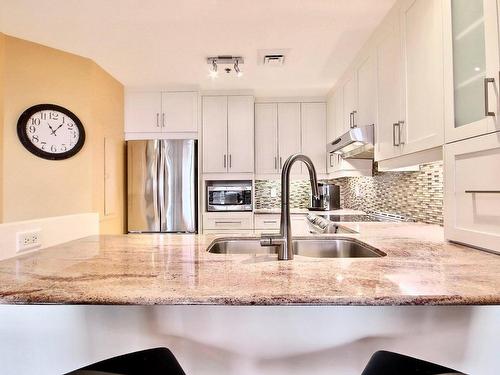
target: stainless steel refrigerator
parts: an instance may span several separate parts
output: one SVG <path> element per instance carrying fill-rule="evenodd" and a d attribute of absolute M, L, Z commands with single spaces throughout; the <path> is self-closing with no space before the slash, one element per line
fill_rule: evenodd
<path fill-rule="evenodd" d="M 128 186 L 128 232 L 172 232 L 197 233 L 197 140 L 140 140 L 127 142 Z"/>

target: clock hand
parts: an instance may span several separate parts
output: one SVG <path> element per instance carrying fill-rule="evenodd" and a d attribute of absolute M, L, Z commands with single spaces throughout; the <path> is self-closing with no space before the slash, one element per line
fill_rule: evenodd
<path fill-rule="evenodd" d="M 60 125 L 54 130 L 53 129 L 53 134 L 56 135 L 55 133 L 58 132 L 56 131 L 64 125 L 62 124 Z"/>
<path fill-rule="evenodd" d="M 55 135 L 55 131 L 54 130 L 49 123 L 48 125 L 51 131 L 51 136 L 52 134 Z"/>

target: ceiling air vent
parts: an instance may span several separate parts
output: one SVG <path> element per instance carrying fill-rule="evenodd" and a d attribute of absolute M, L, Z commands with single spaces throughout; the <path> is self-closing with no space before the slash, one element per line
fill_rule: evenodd
<path fill-rule="evenodd" d="M 263 56 L 265 57 L 263 61 L 264 65 L 275 66 L 280 66 L 284 64 L 285 60 L 285 56 L 282 54 L 271 54 Z"/>

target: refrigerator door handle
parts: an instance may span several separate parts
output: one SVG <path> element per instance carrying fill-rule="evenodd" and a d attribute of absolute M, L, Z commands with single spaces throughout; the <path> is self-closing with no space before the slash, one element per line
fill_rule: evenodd
<path fill-rule="evenodd" d="M 159 215 L 160 231 L 163 226 L 163 222 L 165 217 L 164 206 L 165 199 L 164 195 L 165 191 L 165 180 L 164 182 L 165 174 L 164 172 L 165 164 L 164 154 L 165 155 L 163 148 L 163 142 L 159 141 L 159 151 L 158 156 L 159 160 L 157 172 L 157 182 L 158 190 L 157 199 L 159 210 Z"/>

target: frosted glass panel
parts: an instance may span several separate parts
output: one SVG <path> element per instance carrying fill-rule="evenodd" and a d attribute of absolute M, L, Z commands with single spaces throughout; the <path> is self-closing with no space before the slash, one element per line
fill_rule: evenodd
<path fill-rule="evenodd" d="M 484 29 L 484 19 L 483 0 L 452 0 L 452 23 L 454 71 L 454 91 L 455 127 L 459 127 L 484 118 L 484 106 L 483 83 L 485 76 L 486 63 Z"/>

